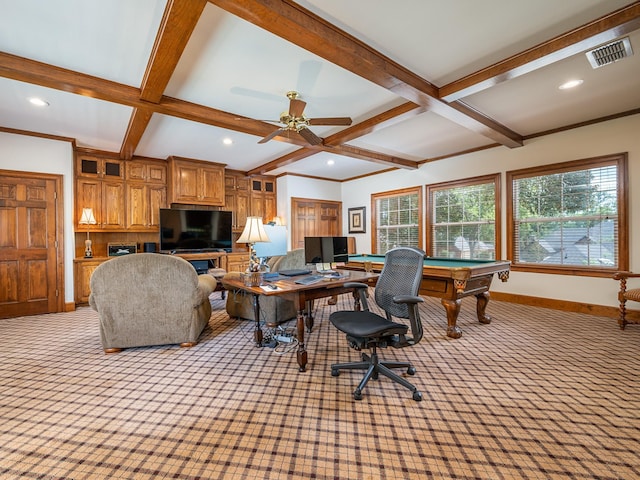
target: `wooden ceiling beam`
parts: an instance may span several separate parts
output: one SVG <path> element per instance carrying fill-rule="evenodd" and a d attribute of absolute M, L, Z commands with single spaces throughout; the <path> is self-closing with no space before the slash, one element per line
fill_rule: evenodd
<path fill-rule="evenodd" d="M 522 136 L 478 112 L 468 116 L 464 105 L 454 106 L 440 100 L 437 87 L 335 26 L 290 0 L 208 0 L 213 4 L 318 56 L 417 104 L 427 108 L 444 117 L 510 148 L 522 146 L 523 142 Z"/>
<path fill-rule="evenodd" d="M 591 49 L 627 34 L 640 28 L 640 0 L 629 5 L 577 28 L 476 72 L 446 85 L 439 89 L 440 98 L 448 102 L 452 102 L 487 89 L 493 86 L 565 59 L 571 56 Z"/>
<path fill-rule="evenodd" d="M 324 145 L 329 146 L 333 146 L 342 144 L 359 137 L 366 135 L 375 131 L 409 119 L 427 111 L 426 107 L 423 107 L 412 102 L 407 102 L 343 130 L 324 139 Z"/>
<path fill-rule="evenodd" d="M 146 102 L 140 98 L 140 89 L 111 81 L 54 66 L 6 53 L 0 51 L 0 76 L 109 102 L 180 118 L 257 136 L 261 138 L 272 132 L 275 127 L 271 124 L 166 96 L 162 96 L 159 103 Z M 289 141 L 304 146 L 306 142 L 301 141 Z"/>
<path fill-rule="evenodd" d="M 207 0 L 169 0 L 166 6 L 150 57 L 142 80 L 140 98 L 147 102 L 156 103 L 160 101 L 174 71 L 192 33 L 207 3 Z M 147 127 L 152 115 L 151 111 L 134 108 L 129 123 L 120 151 L 121 158 L 131 159 Z"/>

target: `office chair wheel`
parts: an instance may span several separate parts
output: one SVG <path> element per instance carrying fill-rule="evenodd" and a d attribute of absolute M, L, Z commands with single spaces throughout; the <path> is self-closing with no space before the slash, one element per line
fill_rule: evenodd
<path fill-rule="evenodd" d="M 415 367 L 411 366 L 407 368 L 407 374 L 411 375 L 415 375 L 416 371 Z"/>
<path fill-rule="evenodd" d="M 413 393 L 413 400 L 417 401 L 421 401 L 422 399 L 422 394 L 420 392 L 416 391 L 414 392 Z"/>
<path fill-rule="evenodd" d="M 357 400 L 362 400 L 362 392 L 360 389 L 356 389 L 353 394 L 354 399 Z"/>
<path fill-rule="evenodd" d="M 340 376 L 339 375 L 340 373 L 338 369 L 333 369 L 332 367 L 331 371 L 331 375 L 334 377 Z"/>

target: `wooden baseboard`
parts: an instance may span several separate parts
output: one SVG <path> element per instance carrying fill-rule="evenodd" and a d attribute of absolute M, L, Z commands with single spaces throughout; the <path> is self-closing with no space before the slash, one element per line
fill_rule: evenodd
<path fill-rule="evenodd" d="M 491 299 L 499 301 L 504 301 L 512 303 L 539 307 L 571 312 L 588 314 L 607 317 L 617 320 L 619 316 L 619 309 L 615 307 L 588 304 L 577 302 L 536 297 L 509 293 L 497 292 L 491 292 Z M 640 310 L 627 310 L 626 318 L 629 323 L 640 323 Z"/>
<path fill-rule="evenodd" d="M 74 302 L 66 302 L 64 306 L 64 311 L 67 312 L 75 311 L 75 308 L 76 306 Z"/>

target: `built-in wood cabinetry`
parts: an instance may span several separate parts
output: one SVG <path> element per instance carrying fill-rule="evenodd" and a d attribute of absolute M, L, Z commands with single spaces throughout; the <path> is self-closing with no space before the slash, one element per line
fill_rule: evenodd
<path fill-rule="evenodd" d="M 165 162 L 150 160 L 136 160 L 124 161 L 79 154 L 76 158 L 76 231 L 124 231 L 157 231 L 159 209 L 167 206 L 166 189 L 167 167 Z M 89 226 L 78 224 L 83 208 L 92 208 L 98 224 Z"/>
<path fill-rule="evenodd" d="M 154 161 L 135 160 L 126 162 L 126 228 L 130 231 L 157 231 L 159 224 L 159 209 L 167 207 L 167 190 L 166 186 L 167 174 L 167 167 L 164 162 Z"/>
<path fill-rule="evenodd" d="M 125 228 L 125 193 L 124 170 L 123 161 L 79 154 L 76 158 L 76 193 L 75 200 L 76 220 L 75 220 L 77 231 L 96 230 L 117 230 Z M 97 224 L 88 226 L 78 224 L 83 208 L 92 208 Z"/>
<path fill-rule="evenodd" d="M 261 216 L 263 219 L 263 223 L 269 223 L 277 214 L 276 179 L 270 176 L 258 176 L 250 178 L 250 183 L 251 189 L 250 193 L 251 211 L 251 216 Z"/>
<path fill-rule="evenodd" d="M 249 258 L 249 252 L 247 251 L 245 252 L 238 252 L 228 253 L 226 257 L 227 272 L 244 272 L 248 270 L 250 261 Z"/>
<path fill-rule="evenodd" d="M 169 203 L 177 203 L 197 205 L 220 206 L 225 206 L 225 165 L 221 164 L 178 157 L 169 157 L 170 176 L 169 183 Z"/>
<path fill-rule="evenodd" d="M 246 220 L 251 211 L 250 198 L 250 179 L 244 173 L 235 171 L 227 171 L 225 175 L 225 202 L 224 209 L 233 212 L 232 221 L 232 226 L 234 233 L 241 233 L 246 223 Z"/>
<path fill-rule="evenodd" d="M 86 259 L 80 258 L 74 260 L 74 295 L 76 304 L 80 304 L 87 303 L 90 293 L 90 280 L 91 276 L 97 267 L 102 263 L 108 259 L 104 258 L 100 258 Z"/>

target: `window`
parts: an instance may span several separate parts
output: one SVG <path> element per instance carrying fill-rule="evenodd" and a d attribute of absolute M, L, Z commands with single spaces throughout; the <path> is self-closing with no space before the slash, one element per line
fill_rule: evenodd
<path fill-rule="evenodd" d="M 412 188 L 382 193 L 372 195 L 372 245 L 374 249 L 373 253 L 383 254 L 393 248 L 400 246 L 409 246 L 422 248 L 422 232 L 420 222 L 422 211 L 422 200 L 421 187 Z"/>
<path fill-rule="evenodd" d="M 620 269 L 628 269 L 628 237 L 626 185 L 627 179 L 627 154 L 608 156 L 516 171 L 507 172 L 509 211 L 508 245 L 509 255 L 515 269 L 579 275 L 604 276 Z"/>
<path fill-rule="evenodd" d="M 500 174 L 426 186 L 428 203 L 427 226 L 429 234 L 427 243 L 429 255 L 436 257 L 480 259 L 494 260 L 501 256 L 500 235 L 500 211 L 498 207 L 500 196 Z"/>

